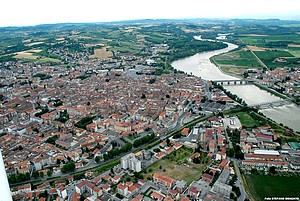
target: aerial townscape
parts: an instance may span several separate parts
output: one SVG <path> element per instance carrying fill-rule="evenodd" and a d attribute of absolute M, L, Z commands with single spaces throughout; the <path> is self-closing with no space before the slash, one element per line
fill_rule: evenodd
<path fill-rule="evenodd" d="M 0 28 L 0 167 L 0 192 L 10 190 L 11 198 L 3 201 L 15 200 L 56 201 L 144 201 L 157 200 L 161 201 L 228 200 L 300 200 L 300 21 L 269 19 L 155 19 L 96 23 L 69 23 Z"/>

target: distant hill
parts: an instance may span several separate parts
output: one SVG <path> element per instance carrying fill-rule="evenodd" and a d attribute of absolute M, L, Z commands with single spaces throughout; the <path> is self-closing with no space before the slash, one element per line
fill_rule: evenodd
<path fill-rule="evenodd" d="M 44 29 L 60 28 L 62 27 L 65 29 L 72 29 L 80 26 L 103 25 L 132 25 L 151 24 L 184 23 L 193 23 L 208 22 L 221 23 L 226 24 L 233 23 L 237 25 L 243 25 L 252 24 L 268 26 L 273 26 L 294 25 L 292 24 L 299 25 L 300 21 L 273 19 L 224 19 L 220 18 L 216 19 L 208 18 L 187 18 L 185 19 L 146 19 L 128 20 L 120 21 L 104 22 L 82 23 L 66 23 L 48 24 L 44 24 L 33 26 L 27 26 L 21 27 L 23 26 L 9 27 L 0 27 L 0 31 L 26 30 L 31 30 L 43 28 Z"/>

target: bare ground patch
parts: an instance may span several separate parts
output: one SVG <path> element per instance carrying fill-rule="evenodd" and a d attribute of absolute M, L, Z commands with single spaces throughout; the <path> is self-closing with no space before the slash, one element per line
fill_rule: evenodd
<path fill-rule="evenodd" d="M 237 76 L 242 76 L 245 70 L 246 69 L 248 68 L 241 67 L 230 65 L 223 65 L 221 66 L 220 67 L 221 71 L 222 71 L 227 74 L 233 74 Z"/>
<path fill-rule="evenodd" d="M 288 47 L 300 47 L 300 45 L 296 44 L 288 44 Z"/>
<path fill-rule="evenodd" d="M 110 58 L 114 55 L 113 54 L 111 51 L 107 51 L 106 48 L 107 47 L 104 47 L 100 49 L 95 49 L 94 52 L 94 54 L 89 57 L 92 58 L 96 58 L 105 59 Z"/>
<path fill-rule="evenodd" d="M 93 47 L 98 46 L 102 46 L 102 47 L 106 45 L 102 43 L 98 43 L 96 44 L 86 44 L 86 47 Z"/>
<path fill-rule="evenodd" d="M 60 41 L 64 41 L 66 39 L 62 37 L 61 38 L 57 38 L 54 40 Z"/>
<path fill-rule="evenodd" d="M 260 34 L 243 34 L 243 36 L 259 36 L 257 37 L 262 36 L 268 36 L 270 35 Z"/>
<path fill-rule="evenodd" d="M 29 47 L 34 45 L 43 44 L 45 42 L 40 41 L 39 42 L 35 42 L 27 44 L 25 44 L 25 46 L 29 46 Z"/>
<path fill-rule="evenodd" d="M 26 51 L 19 52 L 15 53 L 18 54 L 12 58 L 23 59 L 30 59 L 34 60 L 38 58 L 38 56 L 32 54 L 42 51 L 40 50 L 28 50 Z"/>
<path fill-rule="evenodd" d="M 247 46 L 248 49 L 252 51 L 265 51 L 265 49 L 260 47 L 254 46 Z"/>

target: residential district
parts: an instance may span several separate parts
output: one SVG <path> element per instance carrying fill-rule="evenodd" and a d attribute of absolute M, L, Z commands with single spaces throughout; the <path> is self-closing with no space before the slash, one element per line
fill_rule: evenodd
<path fill-rule="evenodd" d="M 8 177 L 11 184 L 15 183 L 19 186 L 11 188 L 14 200 L 55 200 L 177 200 L 229 200 L 235 197 L 239 200 L 248 199 L 239 171 L 239 166 L 243 171 L 250 172 L 253 168 L 267 171 L 273 166 L 280 171 L 295 171 L 300 169 L 300 146 L 295 141 L 281 145 L 276 141 L 280 136 L 272 132 L 268 126 L 249 129 L 243 129 L 238 117 L 217 114 L 240 105 L 219 89 L 213 87 L 212 83 L 187 74 L 164 74 L 160 76 L 152 75 L 155 70 L 152 66 L 154 59 L 150 56 L 146 59 L 128 54 L 105 62 L 101 59 L 85 59 L 89 53 L 71 53 L 61 49 L 53 49 L 54 52 L 77 67 L 62 67 L 58 68 L 47 63 L 39 64 L 33 63 L 7 62 L 1 63 L 1 87 L 0 144 Z M 178 167 L 203 168 L 191 179 L 177 179 L 179 175 L 169 176 L 163 166 L 157 169 L 151 167 L 160 161 L 176 157 L 185 151 L 191 154 L 177 161 Z M 290 87 L 295 81 L 292 76 L 300 70 L 289 72 L 284 69 L 277 69 L 269 73 L 261 74 L 263 84 L 274 86 L 270 78 L 284 73 L 288 78 L 277 87 Z M 114 160 L 119 157 L 120 161 L 106 171 L 97 171 L 97 167 Z M 174 135 L 169 134 L 200 117 L 210 117 L 191 126 L 187 126 Z M 153 57 L 157 51 L 168 49 L 167 45 L 157 45 L 149 49 Z M 234 151 L 236 156 L 243 155 L 240 159 L 234 159 L 229 150 Z M 142 146 L 147 142 L 153 142 L 155 146 L 149 147 Z M 287 89 L 285 92 L 298 96 L 292 91 Z M 28 183 L 43 180 L 37 185 Z M 238 135 L 238 140 L 234 139 L 234 135 Z"/>

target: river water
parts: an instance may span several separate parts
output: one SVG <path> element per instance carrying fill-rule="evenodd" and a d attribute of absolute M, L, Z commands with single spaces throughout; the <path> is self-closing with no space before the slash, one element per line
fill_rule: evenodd
<path fill-rule="evenodd" d="M 193 56 L 178 60 L 173 62 L 172 65 L 175 69 L 183 71 L 189 74 L 191 73 L 194 75 L 206 80 L 233 80 L 240 79 L 224 73 L 209 60 L 213 56 L 230 51 L 238 47 L 238 46 L 230 43 L 226 43 L 229 47 L 219 50 L 199 53 Z M 280 98 L 269 93 L 259 88 L 254 85 L 225 85 L 224 87 L 228 90 L 242 98 L 249 106 L 253 105 L 275 101 L 281 100 Z M 294 104 L 288 105 L 266 109 L 261 110 L 261 112 L 270 118 L 291 128 L 296 131 L 300 131 L 300 107 Z"/>

